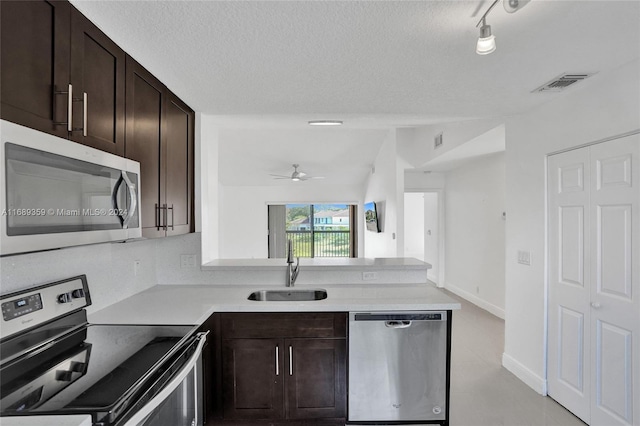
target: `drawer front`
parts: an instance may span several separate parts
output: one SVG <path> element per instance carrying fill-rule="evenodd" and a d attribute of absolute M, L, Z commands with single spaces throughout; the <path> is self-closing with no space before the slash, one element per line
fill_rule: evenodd
<path fill-rule="evenodd" d="M 314 338 L 346 338 L 347 313 L 228 313 L 222 315 L 222 334 L 224 339 L 237 338 L 299 338 L 303 337 Z"/>

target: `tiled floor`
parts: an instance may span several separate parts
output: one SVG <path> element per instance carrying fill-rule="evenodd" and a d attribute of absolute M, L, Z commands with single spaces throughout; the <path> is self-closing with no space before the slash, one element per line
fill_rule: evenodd
<path fill-rule="evenodd" d="M 550 398 L 541 396 L 534 391 L 501 366 L 501 358 L 504 347 L 504 321 L 452 294 L 447 293 L 461 302 L 462 309 L 453 313 L 450 417 L 450 426 L 530 426 L 552 425 L 557 426 L 584 426 L 584 423 Z"/>

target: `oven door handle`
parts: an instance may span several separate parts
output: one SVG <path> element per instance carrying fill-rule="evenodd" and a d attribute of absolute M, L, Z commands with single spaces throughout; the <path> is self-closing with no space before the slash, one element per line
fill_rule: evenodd
<path fill-rule="evenodd" d="M 202 350 L 205 344 L 207 335 L 210 331 L 197 333 L 196 337 L 198 343 L 195 351 L 189 360 L 171 381 L 156 395 L 144 406 L 131 417 L 123 426 L 137 426 L 151 413 L 162 404 L 168 396 L 174 392 L 196 365 L 202 353 Z"/>

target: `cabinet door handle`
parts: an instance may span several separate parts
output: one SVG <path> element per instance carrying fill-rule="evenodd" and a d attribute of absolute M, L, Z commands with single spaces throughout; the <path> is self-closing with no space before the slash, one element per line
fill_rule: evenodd
<path fill-rule="evenodd" d="M 74 99 L 73 98 L 73 93 L 72 84 L 68 84 L 68 91 L 58 91 L 54 89 L 53 95 L 67 94 L 67 122 L 54 122 L 55 125 L 62 125 L 67 124 L 67 131 L 70 132 L 73 130 L 72 126 L 73 104 Z M 54 95 L 53 103 L 53 107 L 54 111 L 53 116 L 56 117 L 56 101 Z"/>
<path fill-rule="evenodd" d="M 156 227 L 159 232 L 160 229 L 160 207 L 156 202 L 155 205 L 155 219 Z"/>
<path fill-rule="evenodd" d="M 174 206 L 172 203 L 171 207 L 167 207 L 168 210 L 171 210 L 171 230 L 174 230 Z"/>
<path fill-rule="evenodd" d="M 293 346 L 289 345 L 289 375 L 292 376 L 293 374 L 293 360 L 292 362 L 293 356 L 292 351 L 292 347 Z"/>
<path fill-rule="evenodd" d="M 83 132 L 83 136 L 87 136 L 88 113 L 88 95 L 85 91 L 83 94 L 83 126 L 82 130 Z"/>
<path fill-rule="evenodd" d="M 168 211 L 167 204 L 163 204 L 164 216 L 164 223 L 163 227 L 165 231 L 168 229 Z"/>
<path fill-rule="evenodd" d="M 275 375 L 278 376 L 279 376 L 279 349 L 278 345 L 276 345 L 275 350 Z"/>

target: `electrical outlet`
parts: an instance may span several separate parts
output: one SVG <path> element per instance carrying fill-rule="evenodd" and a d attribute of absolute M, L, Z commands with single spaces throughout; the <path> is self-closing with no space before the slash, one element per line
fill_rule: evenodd
<path fill-rule="evenodd" d="M 181 262 L 181 268 L 195 268 L 196 266 L 196 255 L 194 254 L 183 254 L 180 256 Z"/>
<path fill-rule="evenodd" d="M 375 272 L 363 272 L 362 275 L 362 280 L 366 281 L 375 280 L 377 279 L 377 273 Z"/>
<path fill-rule="evenodd" d="M 134 276 L 137 276 L 139 272 L 141 265 L 141 261 L 139 260 L 134 260 L 133 265 L 134 272 Z"/>
<path fill-rule="evenodd" d="M 528 251 L 518 250 L 517 256 L 517 260 L 519 264 L 521 264 L 529 266 L 531 265 L 531 253 Z"/>

